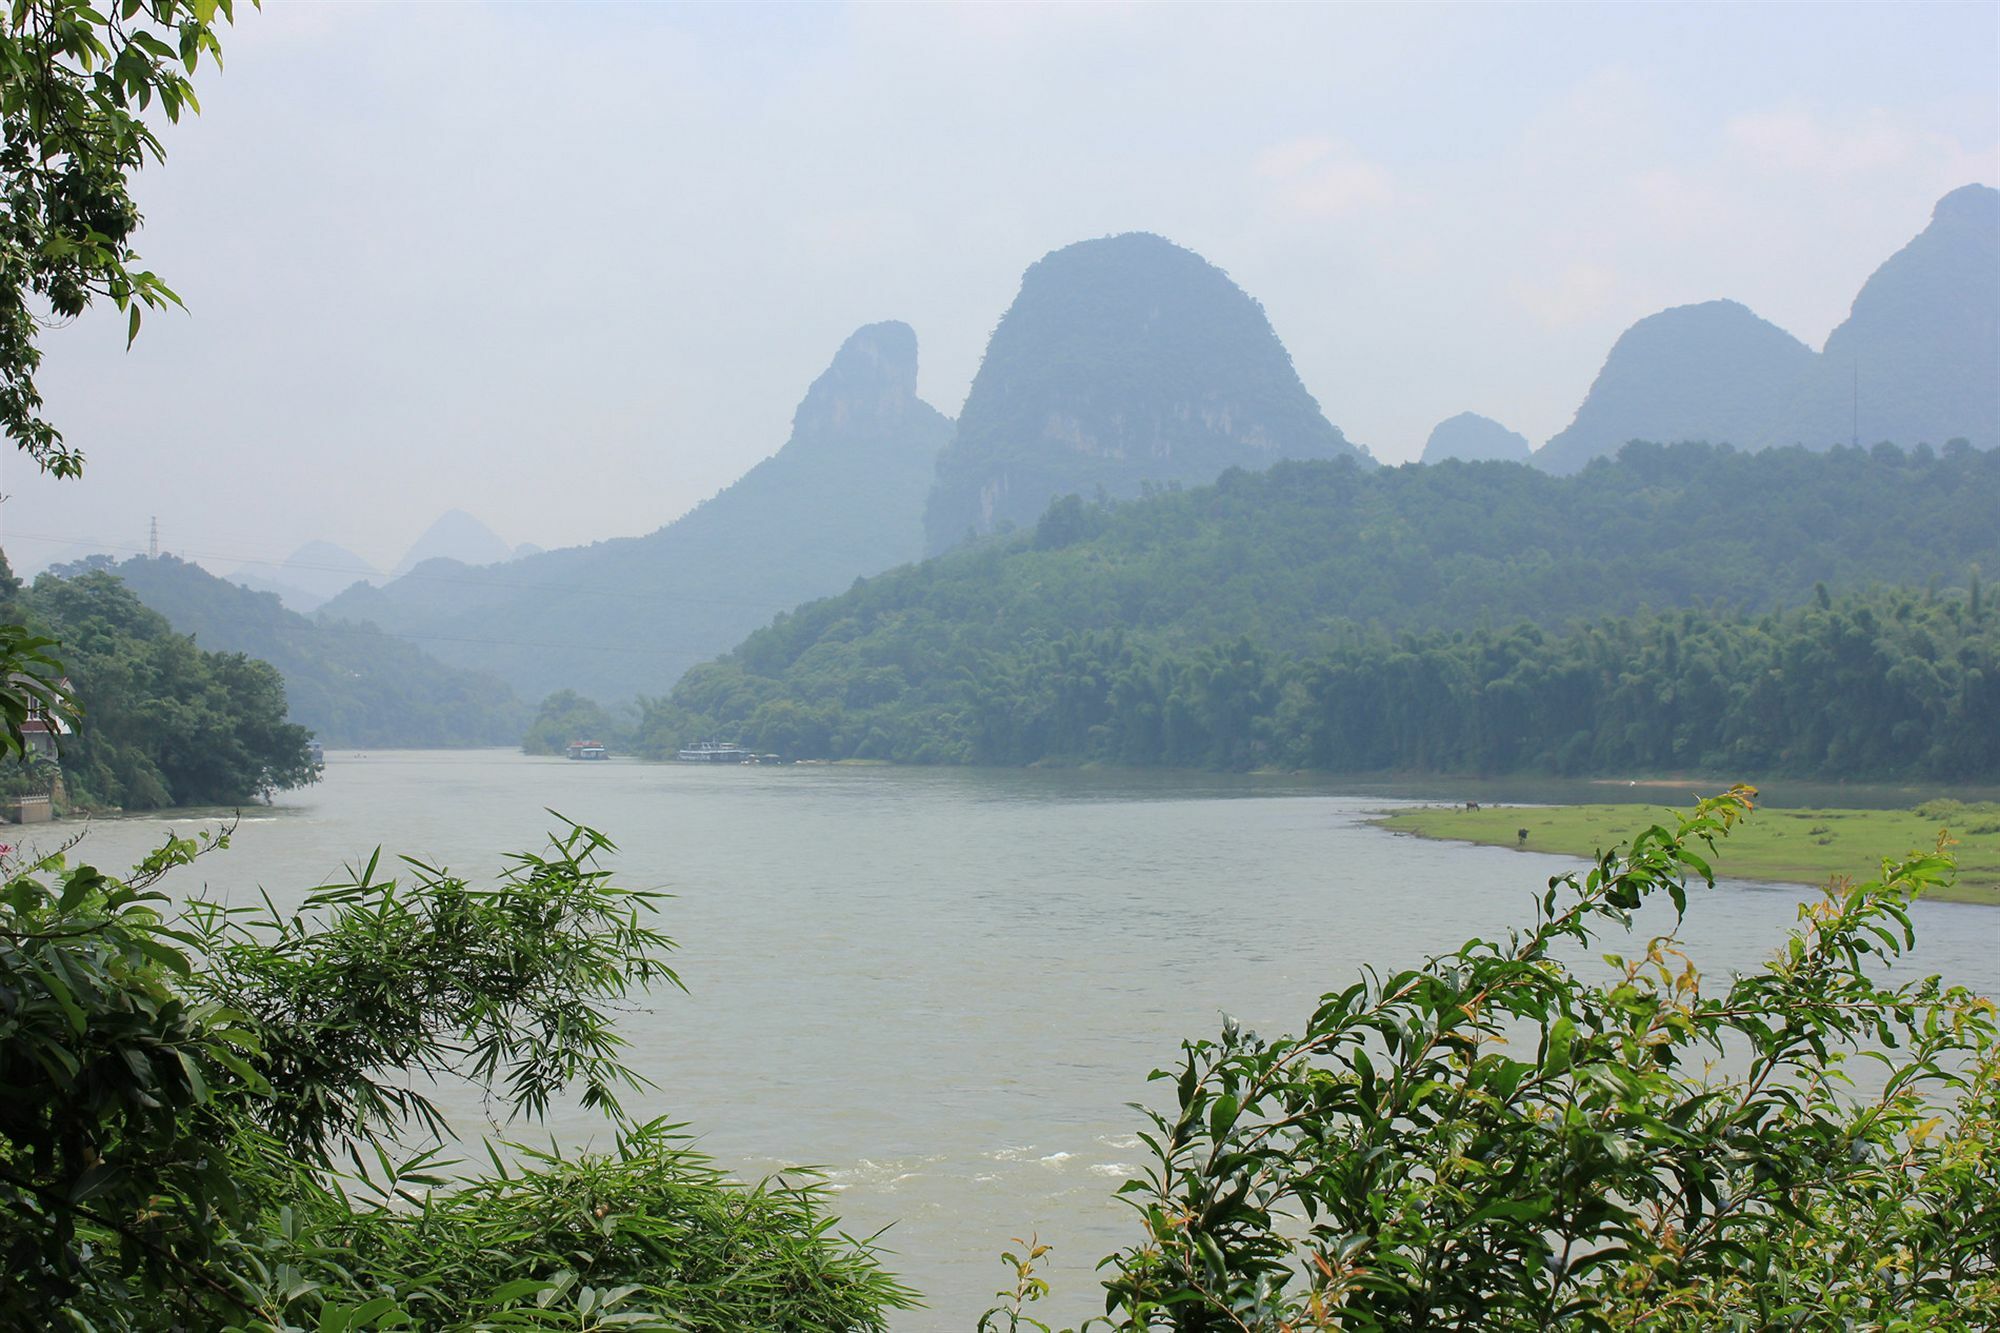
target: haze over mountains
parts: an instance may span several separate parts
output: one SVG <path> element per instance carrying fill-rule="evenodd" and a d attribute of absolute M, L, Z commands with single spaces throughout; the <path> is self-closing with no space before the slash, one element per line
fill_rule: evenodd
<path fill-rule="evenodd" d="M 1471 412 L 1465 412 L 1439 423 L 1428 438 L 1419 461 L 1429 464 L 1448 460 L 1529 462 L 1533 450 L 1526 438 L 1491 419 Z"/>
<path fill-rule="evenodd" d="M 451 509 L 434 521 L 386 575 L 352 550 L 330 542 L 315 539 L 304 544 L 278 565 L 247 564 L 228 575 L 229 580 L 253 590 L 276 593 L 291 612 L 309 613 L 357 582 L 379 585 L 386 580 L 403 577 L 428 560 L 443 559 L 466 565 L 494 564 L 540 552 L 540 548 L 528 544 L 510 546 L 482 522 L 460 509 Z"/>
<path fill-rule="evenodd" d="M 290 719 L 311 729 L 325 745 L 344 747 L 441 747 L 514 743 L 526 723 L 526 710 L 501 681 L 487 673 L 445 665 L 423 651 L 372 626 L 321 615 L 307 617 L 285 608 L 276 597 L 212 575 L 195 564 L 165 556 L 132 558 L 110 568 L 139 599 L 206 650 L 244 653 L 271 663 L 284 678 Z"/>
<path fill-rule="evenodd" d="M 1814 363 L 1815 355 L 1808 346 L 1734 301 L 1720 300 L 1673 308 L 1642 319 L 1619 338 L 1571 425 L 1548 441 L 1532 458 L 1537 465 L 1559 474 L 1573 473 L 1593 458 L 1612 454 L 1630 440 L 1727 442 L 1747 445 L 1767 443 L 1778 429 L 1780 408 Z"/>
<path fill-rule="evenodd" d="M 1935 208 L 1931 224 L 1872 275 L 1854 301 L 1850 318 L 1834 330 L 1791 406 L 1786 433 L 1814 448 L 1855 436 L 1863 446 L 1884 439 L 1937 444 L 1961 436 L 1982 448 L 2000 447 L 2000 190 L 1971 184 L 1946 195 Z"/>
<path fill-rule="evenodd" d="M 496 570 L 428 565 L 381 589 L 350 587 L 327 610 L 408 636 L 445 660 L 495 669 L 528 698 L 565 686 L 613 700 L 666 689 L 688 666 L 722 652 L 777 613 L 974 533 L 1036 520 L 1051 498 L 1075 491 L 1129 499 L 1147 488 L 1208 482 L 1229 466 L 1260 468 L 1280 458 L 1367 457 L 1322 416 L 1258 305 L 1204 259 L 1154 235 L 1131 234 L 1071 245 L 1034 264 L 996 333 L 958 425 L 915 397 L 916 335 L 902 323 L 873 324 L 854 335 L 799 407 L 790 442 L 728 490 L 650 536 L 549 553 Z"/>
<path fill-rule="evenodd" d="M 1053 252 L 1028 269 L 1015 300 L 993 333 L 950 444 L 938 462 L 937 481 L 925 515 L 926 550 L 935 554 L 974 534 L 1035 522 L 1051 500 L 1072 493 L 1130 499 L 1148 485 L 1209 482 L 1227 466 L 1264 467 L 1282 458 L 1368 457 L 1323 416 L 1259 305 L 1205 259 L 1156 235 L 1132 233 L 1078 243 Z"/>
<path fill-rule="evenodd" d="M 526 699 L 570 687 L 612 702 L 665 691 L 689 666 L 722 653 L 778 613 L 972 536 L 1034 525 L 1056 496 L 1115 501 L 1211 481 L 1231 466 L 1258 471 L 1281 459 L 1371 459 L 1324 416 L 1258 304 L 1209 261 L 1158 236 L 1131 232 L 1063 247 L 1032 265 L 995 331 L 957 423 L 916 397 L 917 337 L 902 323 L 873 324 L 853 334 L 799 405 L 786 446 L 717 496 L 652 534 L 507 560 L 507 546 L 463 514 L 443 518 L 385 587 L 349 586 L 327 605 L 332 614 L 402 635 L 445 661 L 496 672 Z M 1636 439 L 1726 441 L 1749 449 L 1796 439 L 1820 449 L 1851 436 L 1854 366 L 1863 366 L 1863 440 L 2000 441 L 2000 194 L 1972 185 L 1941 200 L 1929 228 L 1875 273 L 1821 353 L 1731 300 L 1677 307 L 1643 319 L 1618 340 L 1572 425 L 1531 455 L 1523 437 L 1471 412 L 1438 424 L 1424 458 L 1525 461 L 1565 474 Z"/>
<path fill-rule="evenodd" d="M 327 611 L 408 636 L 445 661 L 496 671 L 529 698 L 568 686 L 611 700 L 664 689 L 690 665 L 725 648 L 781 611 L 921 554 L 923 501 L 952 422 L 916 396 L 917 340 L 909 326 L 889 321 L 864 327 L 849 338 L 797 407 L 790 438 L 779 451 L 713 498 L 649 536 L 605 541 L 479 568 L 434 561 L 380 590 L 357 585 L 329 603 Z"/>
<path fill-rule="evenodd" d="M 1940 199 L 1928 227 L 1872 275 L 1819 354 L 1734 301 L 1716 301 L 1670 309 L 1638 322 L 1619 339 L 1572 423 L 1535 454 L 1535 463 L 1558 473 L 1570 472 L 1634 439 L 1665 441 L 1700 439 L 1752 448 L 1794 443 L 1822 449 L 1841 442 L 1943 443 L 1961 437 L 1984 449 L 2000 442 L 2000 192 L 1983 185 L 1967 185 Z"/>

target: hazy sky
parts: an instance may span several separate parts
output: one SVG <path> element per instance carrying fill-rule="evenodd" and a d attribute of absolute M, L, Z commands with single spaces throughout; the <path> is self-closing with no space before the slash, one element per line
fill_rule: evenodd
<path fill-rule="evenodd" d="M 964 6 L 338 5 L 269 0 L 226 37 L 227 69 L 199 80 L 205 114 L 168 133 L 169 162 L 142 177 L 143 255 L 191 307 L 153 320 L 128 354 L 121 320 L 97 315 L 47 336 L 43 385 L 56 420 L 90 459 L 82 482 L 50 483 L 11 448 L 0 465 L 0 543 L 25 568 L 67 554 L 50 537 L 138 547 L 157 514 L 165 547 L 222 570 L 324 537 L 386 567 L 445 508 L 464 507 L 513 542 L 562 545 L 653 530 L 781 446 L 801 393 L 855 326 L 898 317 L 919 333 L 924 397 L 954 415 L 1024 267 L 1055 246 L 1116 231 L 1150 229 L 1201 252 L 1261 301 L 1330 420 L 1390 463 L 1413 458 L 1437 420 L 1477 410 L 1540 442 L 1567 423 L 1618 332 L 1661 307 L 1728 296 L 1819 346 L 1871 271 L 1925 225 L 1937 196 L 1968 182 L 2000 183 L 2000 5 Z"/>

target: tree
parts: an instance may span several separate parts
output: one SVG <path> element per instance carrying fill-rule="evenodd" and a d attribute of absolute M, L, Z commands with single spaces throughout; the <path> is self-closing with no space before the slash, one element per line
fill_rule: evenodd
<path fill-rule="evenodd" d="M 198 108 L 190 77 L 204 58 L 220 63 L 219 23 L 233 22 L 233 0 L 118 0 L 107 16 L 81 0 L 11 0 L 0 36 L 0 364 L 0 428 L 43 469 L 59 477 L 80 476 L 84 459 L 45 418 L 34 378 L 42 359 L 37 337 L 47 321 L 73 321 L 97 298 L 108 299 L 128 317 L 127 341 L 137 337 L 144 310 L 181 304 L 174 292 L 141 264 L 131 240 L 142 221 L 129 191 L 129 178 L 147 162 L 164 160 L 163 145 L 141 115 L 156 104 L 171 122 Z M 0 711 L 6 755 L 22 753 L 21 724 L 33 709 L 69 710 L 59 663 L 46 652 L 55 645 L 11 624 L 0 626 Z"/>
<path fill-rule="evenodd" d="M 305 728 L 289 722 L 283 681 L 271 665 L 238 654 L 206 652 L 141 603 L 120 580 L 106 572 L 93 572 L 70 578 L 43 575 L 17 605 L 17 612 L 61 642 L 74 697 L 90 723 L 64 742 L 64 766 L 70 794 L 83 801 L 135 809 L 189 803 L 238 804 L 316 780 Z"/>
<path fill-rule="evenodd" d="M 657 896 L 618 889 L 597 860 L 611 845 L 598 833 L 574 825 L 485 887 L 410 861 L 407 882 L 383 875 L 379 857 L 288 913 L 196 903 L 169 918 L 155 884 L 211 847 L 171 839 L 124 882 L 53 856 L 10 871 L 0 898 L 0 1265 L 0 1326 L 110 1329 L 475 1328 L 873 1329 L 911 1296 L 879 1270 L 869 1245 L 832 1234 L 810 1181 L 731 1187 L 669 1124 L 632 1122 L 618 1096 L 641 1081 L 624 1064 L 609 1007 L 676 978 L 663 959 L 673 942 L 647 923 Z M 436 1151 L 391 1158 L 410 1132 L 450 1130 L 426 1089 L 456 1077 L 470 1078 L 508 1115 L 538 1116 L 567 1088 L 604 1113 L 618 1132 L 612 1152 L 571 1157 L 519 1148 L 525 1170 L 493 1158 L 493 1174 L 454 1184 Z"/>
<path fill-rule="evenodd" d="M 1739 788 L 1549 884 L 1528 927 L 1325 995 L 1299 1036 L 1267 1040 L 1228 1023 L 1217 1039 L 1186 1042 L 1178 1068 L 1154 1073 L 1172 1090 L 1165 1109 L 1147 1113 L 1151 1167 L 1124 1187 L 1144 1221 L 1144 1240 L 1107 1260 L 1108 1327 L 1134 1330 L 1481 1329 L 1962 1328 L 2000 1326 L 2000 1041 L 1993 1002 L 1930 978 L 1906 979 L 1890 967 L 1914 941 L 1908 904 L 1952 871 L 1941 849 L 1885 865 L 1879 881 L 1831 887 L 1761 971 L 1712 985 L 1666 933 L 1589 980 L 1573 960 L 1590 956 L 1652 899 L 1685 916 L 1690 879 L 1713 884 L 1706 851 L 1750 808 L 1751 791 Z M 1041 1327 L 1022 1308 L 1040 1295 L 1015 1255 L 1016 1286 L 987 1328 Z"/>
<path fill-rule="evenodd" d="M 218 24 L 233 21 L 233 0 L 120 0 L 104 15 L 82 0 L 12 0 L 0 46 L 0 118 L 6 134 L 0 169 L 6 204 L 0 212 L 0 427 L 44 469 L 58 476 L 79 476 L 84 459 L 44 417 L 34 377 L 42 358 L 37 339 L 46 317 L 71 321 L 101 297 L 128 315 L 128 340 L 137 336 L 144 309 L 181 304 L 171 289 L 142 265 L 131 241 L 142 221 L 129 190 L 129 177 L 147 163 L 164 161 L 163 145 L 141 114 L 156 104 L 171 122 L 198 108 L 190 77 L 204 59 L 220 63 Z"/>

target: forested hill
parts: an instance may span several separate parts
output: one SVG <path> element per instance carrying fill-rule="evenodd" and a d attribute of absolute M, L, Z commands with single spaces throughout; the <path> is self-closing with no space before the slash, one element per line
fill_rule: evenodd
<path fill-rule="evenodd" d="M 410 637 L 446 661 L 493 671 L 531 700 L 568 687 L 611 702 L 665 689 L 686 667 L 725 650 L 775 613 L 921 555 L 923 502 L 952 421 L 916 396 L 918 341 L 907 324 L 885 321 L 852 334 L 801 400 L 785 447 L 708 501 L 648 536 L 552 551 L 480 568 L 436 561 L 383 588 L 352 587 L 324 609 Z"/>
<path fill-rule="evenodd" d="M 1302 660 L 1378 632 L 1565 624 L 1653 608 L 1736 608 L 1752 614 L 1813 599 L 1822 581 L 1836 589 L 1963 584 L 1972 565 L 2000 570 L 2000 456 L 1972 450 L 1773 450 L 1751 455 L 1704 445 L 1635 445 L 1566 479 L 1515 463 L 1450 464 L 1369 471 L 1341 462 L 1285 463 L 1264 474 L 1229 473 L 1216 485 L 1107 509 L 1065 499 L 1018 539 L 980 545 L 863 583 L 845 595 L 805 607 L 746 640 L 729 658 L 693 670 L 648 722 L 656 746 L 693 727 L 780 749 L 777 718 L 810 721 L 797 752 L 883 749 L 905 758 L 962 759 L 969 713 L 1033 679 L 1048 644 L 1116 632 L 1122 646 L 1180 657 L 1244 641 L 1258 654 Z"/>
<path fill-rule="evenodd" d="M 311 730 L 325 745 L 335 747 L 443 747 L 517 743 L 529 711 L 502 682 L 489 675 L 443 664 L 421 650 L 372 626 L 321 615 L 309 618 L 286 609 L 275 593 L 255 591 L 213 576 L 195 565 L 164 555 L 158 558 L 135 557 L 107 570 L 123 580 L 139 600 L 206 649 L 243 653 L 273 664 L 282 676 L 292 720 Z"/>
<path fill-rule="evenodd" d="M 1206 484 L 1230 466 L 1261 468 L 1283 458 L 1367 457 L 1324 418 L 1259 304 L 1203 258 L 1156 235 L 1131 233 L 1072 244 L 1048 255 L 1026 270 L 1018 295 L 994 331 L 949 445 L 940 456 L 924 522 L 928 551 L 943 551 L 975 532 L 1031 524 L 1052 499 L 1069 492 L 1132 499 L 1148 484 Z"/>
<path fill-rule="evenodd" d="M 207 651 L 144 605 L 120 581 L 101 571 L 66 579 L 45 573 L 25 590 L 0 556 L 0 615 L 59 642 L 53 653 L 63 664 L 81 714 L 79 728 L 60 742 L 61 772 L 67 802 L 141 810 L 180 804 L 239 804 L 315 780 L 306 729 L 287 720 L 286 694 L 280 676 L 269 664 L 238 653 Z M 0 790 L 11 796 L 50 793 L 54 772 L 32 755 L 24 762 L 0 762 Z"/>

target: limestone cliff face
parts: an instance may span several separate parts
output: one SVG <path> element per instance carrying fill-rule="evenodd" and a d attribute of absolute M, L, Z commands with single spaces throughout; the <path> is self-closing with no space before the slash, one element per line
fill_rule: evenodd
<path fill-rule="evenodd" d="M 1455 459 L 1465 461 L 1529 461 L 1532 450 L 1526 438 L 1492 419 L 1466 411 L 1439 423 L 1429 436 L 1420 461 L 1429 464 Z"/>
<path fill-rule="evenodd" d="M 1855 299 L 1848 319 L 1831 333 L 1818 362 L 1797 388 L 1777 433 L 1781 442 L 1799 442 L 1817 448 L 1858 439 L 1865 446 L 1886 439 L 1907 446 L 1926 441 L 1937 446 L 1960 436 L 1985 449 L 2000 446 L 2000 190 L 1972 184 L 1948 194 L 1936 206 L 1929 226 L 1871 276 Z"/>
<path fill-rule="evenodd" d="M 789 449 L 820 440 L 870 434 L 876 428 L 900 423 L 919 411 L 932 411 L 916 397 L 917 343 L 913 329 L 901 322 L 889 321 L 864 326 L 847 339 L 825 371 L 814 381 L 795 411 Z"/>
<path fill-rule="evenodd" d="M 868 325 L 850 336 L 800 400 L 786 444 L 729 487 L 651 535 L 550 551 L 491 568 L 461 570 L 451 581 L 404 579 L 381 589 L 355 588 L 329 606 L 333 612 L 417 637 L 441 656 L 494 670 L 530 700 L 566 686 L 607 701 L 665 692 L 689 665 L 722 654 L 782 610 L 848 588 L 854 580 L 918 558 L 922 550 L 922 515 L 936 459 L 951 431 L 951 421 L 916 396 L 917 339 L 907 324 L 890 322 Z"/>
<path fill-rule="evenodd" d="M 1052 499 L 1069 493 L 1127 499 L 1151 485 L 1207 483 L 1232 465 L 1260 469 L 1281 458 L 1367 456 L 1324 419 L 1258 304 L 1203 258 L 1155 235 L 1133 233 L 1075 244 L 1047 255 L 1026 272 L 1018 296 L 995 330 L 950 444 L 940 459 L 925 521 L 927 549 L 935 552 L 1004 524 L 1032 525 Z"/>
<path fill-rule="evenodd" d="M 1575 472 L 1595 457 L 1613 455 L 1629 441 L 1730 443 L 1746 449 L 1768 443 L 1790 393 L 1814 363 L 1814 353 L 1804 343 L 1734 301 L 1714 301 L 1669 309 L 1637 322 L 1618 339 L 1570 426 L 1549 440 L 1534 456 L 1535 463 L 1559 475 Z"/>

